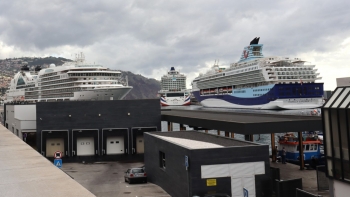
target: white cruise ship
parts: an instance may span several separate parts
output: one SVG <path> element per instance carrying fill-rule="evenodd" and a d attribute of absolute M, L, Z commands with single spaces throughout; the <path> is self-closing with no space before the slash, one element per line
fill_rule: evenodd
<path fill-rule="evenodd" d="M 170 71 L 167 72 L 167 74 L 162 76 L 161 81 L 161 89 L 158 93 L 160 97 L 160 102 L 162 106 L 175 106 L 190 105 L 190 91 L 186 89 L 186 76 L 183 74 L 181 74 L 177 71 L 176 71 L 174 67 L 171 67 Z"/>
<path fill-rule="evenodd" d="M 203 106 L 210 107 L 235 108 L 266 109 L 295 109 L 316 108 L 322 106 L 323 102 L 323 83 L 316 83 L 315 80 L 321 79 L 314 65 L 305 64 L 306 61 L 299 58 L 279 57 L 278 56 L 264 57 L 262 51 L 263 45 L 258 43 L 260 38 L 254 38 L 250 43 L 250 45 L 244 48 L 239 61 L 231 64 L 229 68 L 221 68 L 215 64 L 212 69 L 205 74 L 202 74 L 193 80 L 192 85 L 192 93 Z"/>
<path fill-rule="evenodd" d="M 60 101 L 97 100 L 119 100 L 124 98 L 133 88 L 127 84 L 127 80 L 123 79 L 120 71 L 112 71 L 100 65 L 90 64 L 86 63 L 83 54 L 79 54 L 75 60 L 76 61 L 64 63 L 62 66 L 56 66 L 52 63 L 49 68 L 41 69 L 40 67 L 36 67 L 34 71 L 31 71 L 27 65 L 22 66 L 21 71 L 16 74 L 12 80 L 6 93 L 5 103 L 14 102 L 39 102 Z"/>

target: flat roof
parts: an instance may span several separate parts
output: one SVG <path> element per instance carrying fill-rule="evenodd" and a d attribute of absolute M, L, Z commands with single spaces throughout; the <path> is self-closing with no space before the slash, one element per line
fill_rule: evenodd
<path fill-rule="evenodd" d="M 176 109 L 169 110 L 161 110 L 161 120 L 176 123 L 185 124 L 191 127 L 196 127 L 206 129 L 212 129 L 237 133 L 245 135 L 256 134 L 263 134 L 276 133 L 291 132 L 314 131 L 323 130 L 322 125 L 322 121 L 320 116 L 287 115 L 279 114 L 262 114 L 252 113 L 230 112 L 211 111 Z"/>
<path fill-rule="evenodd" d="M 184 131 L 162 132 L 148 132 L 148 134 L 172 143 L 180 145 L 189 149 L 198 149 L 217 148 L 227 147 L 256 146 L 263 145 L 247 141 L 239 140 L 233 138 L 229 138 L 201 132 L 192 130 L 190 131 Z"/>
<path fill-rule="evenodd" d="M 18 137 L 1 125 L 0 126 L 0 156 L 1 160 L 0 165 L 0 192 L 1 196 L 24 196 L 47 197 L 47 196 L 58 197 L 66 196 L 67 197 L 90 197 L 95 196 L 89 191 L 70 177 L 64 172 L 58 168 L 50 161 L 44 157 Z"/>

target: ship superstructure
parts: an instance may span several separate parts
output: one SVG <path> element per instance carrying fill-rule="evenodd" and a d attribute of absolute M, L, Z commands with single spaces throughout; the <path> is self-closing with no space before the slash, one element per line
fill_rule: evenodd
<path fill-rule="evenodd" d="M 36 67 L 34 71 L 31 71 L 27 65 L 22 66 L 21 71 L 17 73 L 11 81 L 9 88 L 6 93 L 6 98 L 5 102 L 17 102 L 21 101 L 34 102 L 59 101 L 74 100 L 117 100 L 122 99 L 131 91 L 132 87 L 127 85 L 127 81 L 121 75 L 121 71 L 113 71 L 100 65 L 90 64 L 85 62 L 84 54 L 79 54 L 73 62 L 67 62 L 60 66 L 56 66 L 52 63 L 47 69 L 41 69 L 40 67 Z"/>
<path fill-rule="evenodd" d="M 320 107 L 323 102 L 323 83 L 316 83 L 315 80 L 321 79 L 314 65 L 310 65 L 300 58 L 278 57 L 279 56 L 264 57 L 262 52 L 263 44 L 259 44 L 259 38 L 255 38 L 251 41 L 249 46 L 245 47 L 238 62 L 230 64 L 229 68 L 224 69 L 215 64 L 210 71 L 197 77 L 192 83 L 193 94 L 203 106 L 212 107 L 242 108 L 265 109 L 292 109 L 315 108 Z"/>
<path fill-rule="evenodd" d="M 170 71 L 167 72 L 167 74 L 162 76 L 161 81 L 161 89 L 158 93 L 160 97 L 160 101 L 162 106 L 186 105 L 190 105 L 190 91 L 186 89 L 186 76 L 176 71 L 174 67 L 171 67 Z"/>

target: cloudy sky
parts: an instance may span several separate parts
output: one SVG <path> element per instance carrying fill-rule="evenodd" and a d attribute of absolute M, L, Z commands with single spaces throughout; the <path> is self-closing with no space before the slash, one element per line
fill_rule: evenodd
<path fill-rule="evenodd" d="M 83 52 L 88 61 L 98 63 L 113 69 L 117 69 L 134 72 L 150 78 L 158 79 L 172 66 L 186 74 L 188 79 L 187 84 L 190 89 L 190 83 L 199 73 L 203 73 L 213 65 L 215 59 L 219 59 L 219 65 L 226 66 L 239 60 L 242 49 L 255 37 L 260 37 L 260 43 L 264 44 L 264 56 L 271 56 L 300 57 L 315 65 L 323 78 L 320 82 L 325 82 L 325 90 L 333 90 L 336 86 L 336 77 L 350 77 L 350 14 L 349 9 L 350 1 L 335 1 L 311 0 L 305 1 L 289 0 L 283 1 L 267 0 L 263 1 L 201 0 L 177 0 L 101 1 L 86 1 L 34 0 L 30 1 L 2 0 L 0 4 L 0 59 L 25 56 L 57 56 L 73 59 L 75 53 Z"/>

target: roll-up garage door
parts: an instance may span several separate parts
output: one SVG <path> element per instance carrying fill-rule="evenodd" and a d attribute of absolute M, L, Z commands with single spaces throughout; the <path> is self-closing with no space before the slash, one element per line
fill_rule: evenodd
<path fill-rule="evenodd" d="M 120 136 L 115 136 L 113 137 L 107 137 L 106 142 L 107 143 L 106 147 L 107 151 L 107 155 L 116 154 L 124 154 L 124 137 Z"/>
<path fill-rule="evenodd" d="M 54 157 L 54 153 L 57 151 L 58 151 L 62 152 L 62 156 L 64 156 L 64 139 L 62 138 L 50 138 L 46 140 L 46 157 Z"/>
<path fill-rule="evenodd" d="M 139 154 L 143 154 L 144 152 L 144 140 L 143 135 L 140 135 L 136 136 L 136 153 Z"/>
<path fill-rule="evenodd" d="M 77 138 L 77 155 L 80 156 L 85 156 L 94 155 L 95 153 L 94 142 L 94 138 L 92 137 L 80 137 L 82 138 Z"/>

